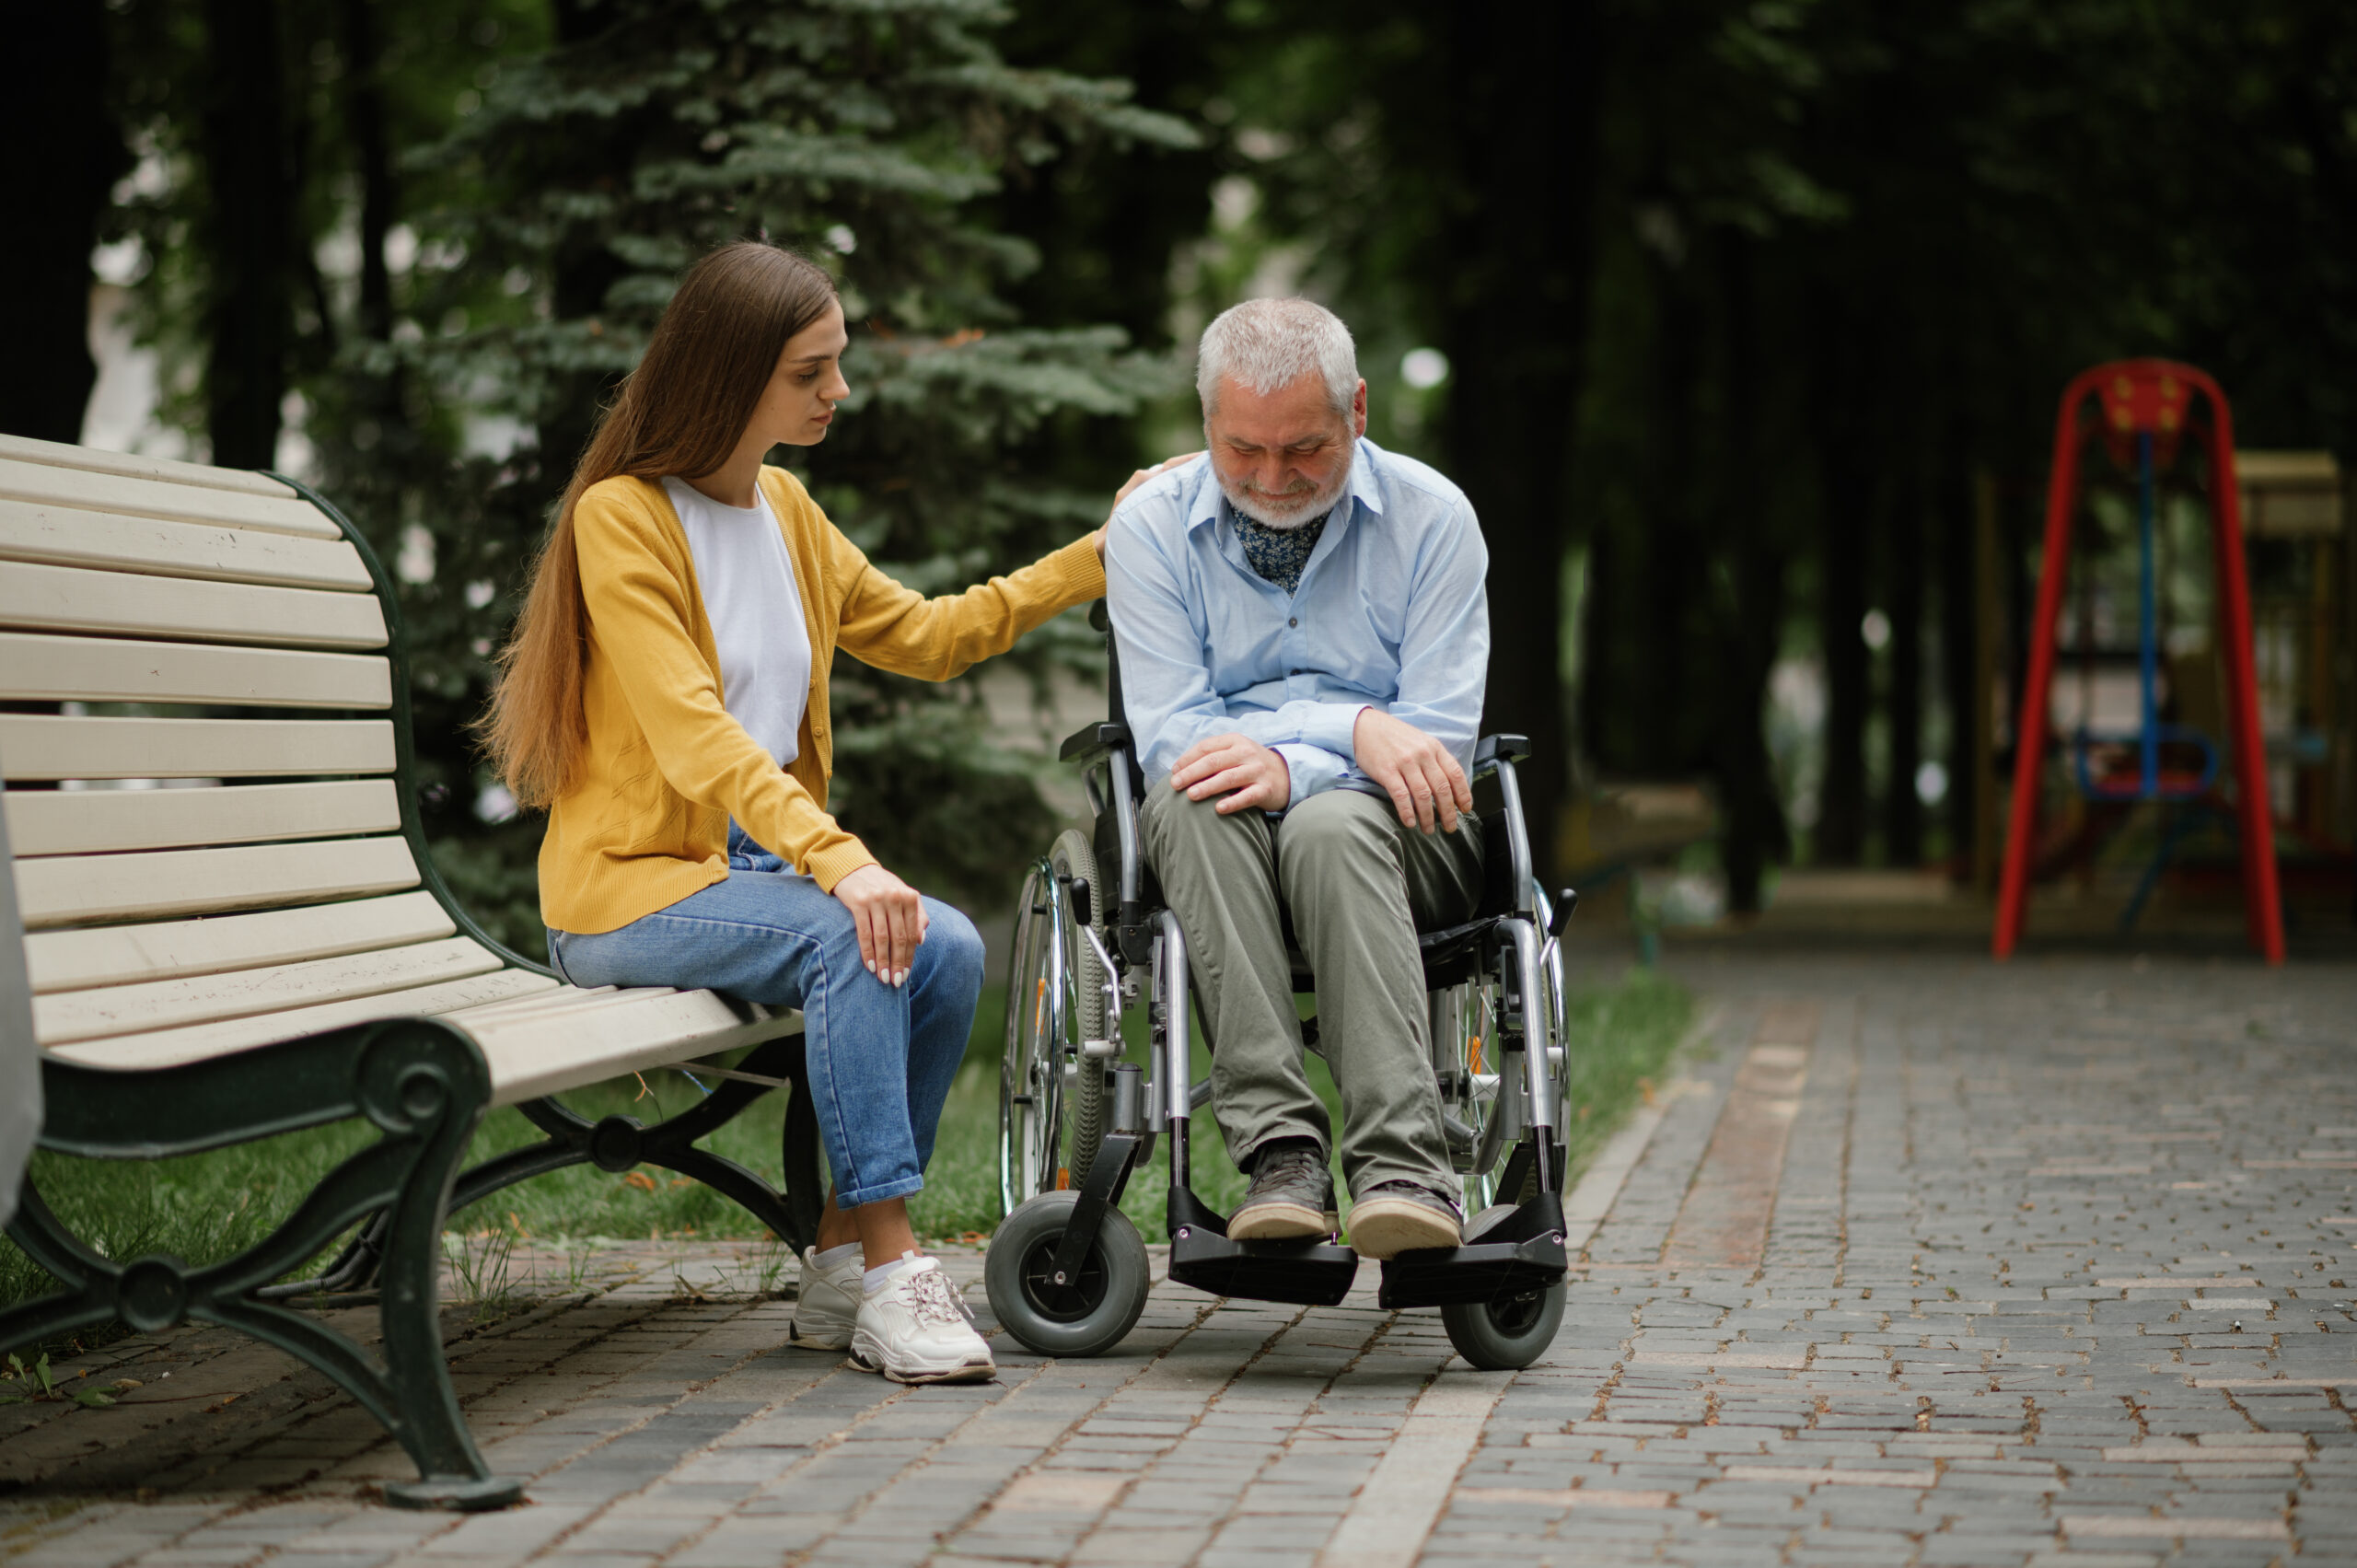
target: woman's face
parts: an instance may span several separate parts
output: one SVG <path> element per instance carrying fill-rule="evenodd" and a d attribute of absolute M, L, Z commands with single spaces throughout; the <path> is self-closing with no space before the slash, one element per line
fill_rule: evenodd
<path fill-rule="evenodd" d="M 824 314 L 786 342 L 753 415 L 749 432 L 764 450 L 776 444 L 812 446 L 825 439 L 835 404 L 849 394 L 839 362 L 849 343 L 841 305 L 830 303 Z"/>

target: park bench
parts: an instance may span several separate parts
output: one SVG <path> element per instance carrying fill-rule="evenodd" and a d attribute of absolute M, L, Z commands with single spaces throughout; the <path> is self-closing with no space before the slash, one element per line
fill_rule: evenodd
<path fill-rule="evenodd" d="M 425 850 L 415 784 L 405 660 L 396 594 L 365 537 L 316 494 L 276 477 L 0 436 L 0 848 L 14 874 L 0 883 L 0 943 L 21 944 L 29 987 L 0 962 L 0 1045 L 29 1028 L 39 1047 L 47 1149 L 93 1158 L 166 1158 L 359 1117 L 381 1134 L 322 1180 L 273 1235 L 238 1258 L 195 1265 L 164 1255 L 112 1260 L 71 1234 L 29 1180 L 6 1234 L 65 1288 L 0 1312 L 0 1353 L 118 1319 L 142 1332 L 201 1318 L 248 1331 L 319 1368 L 385 1424 L 421 1471 L 388 1495 L 409 1506 L 490 1507 L 517 1500 L 521 1483 L 491 1475 L 465 1426 L 443 1358 L 437 1298 L 446 1215 L 518 1179 L 584 1161 L 618 1174 L 649 1162 L 711 1184 L 796 1248 L 811 1239 L 821 1191 L 795 1013 L 771 1015 L 705 991 L 575 989 L 488 937 L 455 901 Z M 719 1086 L 687 1112 L 651 1127 L 621 1115 L 591 1121 L 552 1097 L 631 1072 L 703 1063 Z M 764 1093 L 788 1089 L 782 1186 L 693 1145 Z M 380 1293 L 381 1361 L 301 1307 L 374 1286 Z M 493 1107 L 516 1106 L 546 1138 L 463 1170 L 471 1134 Z M 315 1280 L 286 1279 L 349 1232 L 343 1253 Z"/>

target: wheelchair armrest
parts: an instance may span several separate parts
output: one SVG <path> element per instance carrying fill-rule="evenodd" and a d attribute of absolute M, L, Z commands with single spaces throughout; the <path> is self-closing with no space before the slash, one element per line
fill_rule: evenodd
<path fill-rule="evenodd" d="M 1119 723 L 1097 723 L 1086 727 L 1064 739 L 1059 750 L 1059 761 L 1090 762 L 1115 749 L 1131 746 L 1131 735 L 1126 726 Z"/>
<path fill-rule="evenodd" d="M 1527 737 L 1506 734 L 1492 734 L 1479 738 L 1474 757 L 1474 770 L 1478 773 L 1502 762 L 1515 763 L 1527 759 L 1533 752 Z"/>

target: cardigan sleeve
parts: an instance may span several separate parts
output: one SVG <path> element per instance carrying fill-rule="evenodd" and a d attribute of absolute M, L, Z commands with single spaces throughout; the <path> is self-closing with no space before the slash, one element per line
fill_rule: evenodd
<path fill-rule="evenodd" d="M 830 522 L 824 523 L 833 580 L 845 585 L 840 621 L 840 647 L 867 664 L 893 673 L 936 681 L 953 679 L 981 660 L 1006 651 L 1019 637 L 1068 608 L 1103 596 L 1105 580 L 1101 559 L 1086 536 L 1059 549 L 1029 565 L 955 594 L 928 598 L 901 585 L 873 565 L 855 545 Z"/>
<path fill-rule="evenodd" d="M 673 559 L 654 519 L 625 488 L 595 487 L 576 503 L 573 518 L 584 598 L 595 633 L 611 659 L 619 685 L 665 779 L 679 795 L 702 807 L 725 811 L 759 842 L 831 891 L 836 881 L 876 858 L 851 834 L 727 713 L 718 674 L 703 656 L 690 628 L 689 563 Z"/>

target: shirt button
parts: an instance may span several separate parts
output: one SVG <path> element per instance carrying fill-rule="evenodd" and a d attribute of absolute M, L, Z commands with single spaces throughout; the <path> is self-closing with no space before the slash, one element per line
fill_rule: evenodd
<path fill-rule="evenodd" d="M 1298 618 L 1289 618 L 1288 623 L 1289 627 L 1298 627 Z"/>

